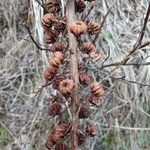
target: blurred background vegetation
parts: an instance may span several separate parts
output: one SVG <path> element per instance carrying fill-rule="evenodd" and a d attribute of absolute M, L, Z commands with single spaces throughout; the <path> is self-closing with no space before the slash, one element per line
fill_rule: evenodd
<path fill-rule="evenodd" d="M 118 0 L 113 7 L 104 25 L 101 33 L 97 42 L 97 48 L 102 55 L 102 61 L 98 64 L 94 65 L 88 64 L 88 68 L 96 74 L 96 78 L 106 86 L 106 95 L 103 99 L 103 107 L 96 109 L 92 108 L 94 112 L 87 122 L 97 123 L 98 129 L 98 134 L 95 138 L 87 139 L 86 143 L 80 148 L 83 150 L 150 150 L 150 85 L 150 66 L 137 65 L 121 66 L 111 74 L 108 73 L 115 67 L 108 67 L 101 69 L 99 68 L 110 53 L 110 55 L 104 65 L 121 61 L 124 56 L 130 52 L 139 37 L 148 6 L 149 0 Z M 33 94 L 43 83 L 42 71 L 46 64 L 46 58 L 50 55 L 37 49 L 30 39 L 26 30 L 22 24 L 27 21 L 29 12 L 31 13 L 32 21 L 31 27 L 33 35 L 38 42 L 42 44 L 40 40 L 42 36 L 42 32 L 40 26 L 40 17 L 42 10 L 35 0 L 0 0 L 0 150 L 45 150 L 44 146 L 45 138 L 52 125 L 56 120 L 50 118 L 47 114 L 47 109 L 49 101 L 49 97 L 53 91 L 49 88 L 41 93 L 38 97 Z M 88 18 L 94 20 L 101 22 L 104 16 L 114 1 L 112 0 L 97 0 L 97 5 Z M 131 60 L 132 62 L 137 63 L 150 62 L 150 45 L 139 50 Z M 150 41 L 150 17 L 149 19 L 143 41 L 144 42 Z"/>

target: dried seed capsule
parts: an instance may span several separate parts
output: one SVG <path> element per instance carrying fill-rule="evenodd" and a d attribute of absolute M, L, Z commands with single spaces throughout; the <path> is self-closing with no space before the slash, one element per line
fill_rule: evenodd
<path fill-rule="evenodd" d="M 80 21 L 73 21 L 75 22 L 71 22 L 69 25 L 69 28 L 70 32 L 74 34 L 77 38 L 82 34 L 86 32 L 87 28 L 86 24 L 84 22 Z"/>
<path fill-rule="evenodd" d="M 86 85 L 90 83 L 91 79 L 89 75 L 87 73 L 83 73 L 83 72 L 79 74 L 79 81 L 82 85 Z"/>
<path fill-rule="evenodd" d="M 55 150 L 67 150 L 67 145 L 65 144 L 58 144 L 55 146 Z"/>
<path fill-rule="evenodd" d="M 92 92 L 95 92 L 98 88 L 99 90 L 100 85 L 99 82 L 93 82 L 90 86 Z"/>
<path fill-rule="evenodd" d="M 65 76 L 61 75 L 59 76 L 57 76 L 52 82 L 52 86 L 54 89 L 58 89 L 59 83 L 64 80 L 65 80 Z"/>
<path fill-rule="evenodd" d="M 64 59 L 64 54 L 61 52 L 58 51 L 54 53 L 53 56 L 54 57 L 59 58 L 62 62 Z"/>
<path fill-rule="evenodd" d="M 94 51 L 90 53 L 89 52 L 89 56 L 94 60 L 92 61 L 97 61 L 101 58 L 101 54 L 95 51 Z"/>
<path fill-rule="evenodd" d="M 56 102 L 55 102 L 49 106 L 48 111 L 49 115 L 55 117 L 56 115 L 60 115 L 61 106 L 60 103 Z"/>
<path fill-rule="evenodd" d="M 89 97 L 89 102 L 94 105 L 98 107 L 102 105 L 102 100 L 97 97 L 98 96 L 92 95 Z"/>
<path fill-rule="evenodd" d="M 59 67 L 60 63 L 61 65 L 61 60 L 55 57 L 50 60 L 50 64 L 54 66 Z"/>
<path fill-rule="evenodd" d="M 85 135 L 81 133 L 77 133 L 78 141 L 78 145 L 82 145 L 85 141 Z"/>
<path fill-rule="evenodd" d="M 56 51 L 58 52 L 55 52 L 50 60 L 50 63 L 52 66 L 59 67 L 62 63 L 64 59 L 64 54 L 62 52 Z"/>
<path fill-rule="evenodd" d="M 45 6 L 45 7 L 49 12 L 54 13 L 55 13 L 60 11 L 60 2 L 57 0 L 49 0 L 44 4 Z"/>
<path fill-rule="evenodd" d="M 73 80 L 69 79 L 64 79 L 66 80 L 61 81 L 59 84 L 58 88 L 61 93 L 66 96 L 69 96 L 72 92 L 74 87 L 74 83 Z"/>
<path fill-rule="evenodd" d="M 43 28 L 51 27 L 55 20 L 55 16 L 54 18 L 53 14 L 48 13 L 44 15 L 41 20 L 41 25 L 42 23 Z"/>
<path fill-rule="evenodd" d="M 46 148 L 50 150 L 54 147 L 53 146 L 57 144 L 57 142 L 67 134 L 70 132 L 70 124 L 62 124 L 60 125 L 55 125 L 55 126 L 49 134 L 47 140 L 45 144 Z"/>
<path fill-rule="evenodd" d="M 100 24 L 95 22 L 90 22 L 87 26 L 87 32 L 92 35 L 93 35 L 98 33 L 100 29 Z"/>
<path fill-rule="evenodd" d="M 80 13 L 83 12 L 86 6 L 84 2 L 84 0 L 75 0 L 75 11 Z"/>
<path fill-rule="evenodd" d="M 49 136 L 48 137 L 46 141 L 45 146 L 48 150 L 51 150 L 56 143 L 52 140 L 52 136 L 51 135 Z"/>
<path fill-rule="evenodd" d="M 96 96 L 103 96 L 105 92 L 104 91 L 103 87 L 98 83 L 100 82 L 94 82 L 90 85 L 91 89 L 91 93 L 92 93 Z"/>
<path fill-rule="evenodd" d="M 97 129 L 96 125 L 92 124 L 93 125 L 88 125 L 85 129 L 85 133 L 90 136 L 93 137 L 96 135 Z"/>
<path fill-rule="evenodd" d="M 45 79 L 50 80 L 51 80 L 51 79 L 55 74 L 56 76 L 57 70 L 57 68 L 55 66 L 49 65 L 48 68 L 45 69 L 43 73 Z"/>
<path fill-rule="evenodd" d="M 44 38 L 45 42 L 49 43 L 53 43 L 57 41 L 56 40 L 59 34 L 58 31 L 50 29 L 46 30 L 44 34 Z"/>
<path fill-rule="evenodd" d="M 52 140 L 57 143 L 60 139 L 64 137 L 64 136 L 71 131 L 69 130 L 70 124 L 60 124 L 62 125 L 57 125 L 53 128 L 51 132 Z"/>
<path fill-rule="evenodd" d="M 89 54 L 96 51 L 96 47 L 91 43 L 89 42 L 84 43 L 81 47 L 81 51 L 84 53 Z"/>
<path fill-rule="evenodd" d="M 89 117 L 90 115 L 90 109 L 89 108 L 85 106 L 81 106 L 79 113 L 79 118 L 81 119 L 85 119 Z"/>
<path fill-rule="evenodd" d="M 63 18 L 59 18 L 54 24 L 55 31 L 56 30 L 59 32 L 64 32 L 66 28 L 66 17 L 61 17 Z"/>
<path fill-rule="evenodd" d="M 54 52 L 59 51 L 63 51 L 64 49 L 64 44 L 61 42 L 56 42 L 52 44 L 49 49 L 50 49 L 50 51 Z"/>

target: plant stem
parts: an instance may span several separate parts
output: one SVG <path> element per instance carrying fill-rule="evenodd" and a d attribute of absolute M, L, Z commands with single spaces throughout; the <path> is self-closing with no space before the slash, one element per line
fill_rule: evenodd
<path fill-rule="evenodd" d="M 75 85 L 72 95 L 72 133 L 71 137 L 72 143 L 72 150 L 77 150 L 78 148 L 78 144 L 77 131 L 79 119 L 77 113 L 77 107 L 79 104 L 79 99 L 78 94 L 79 96 L 78 83 L 78 59 L 77 46 L 77 42 L 75 36 L 68 30 L 69 49 L 71 50 L 70 55 L 70 71 L 71 77 L 74 81 Z M 68 24 L 75 20 L 75 7 L 74 0 L 68 0 L 67 3 L 66 11 L 67 23 Z"/>

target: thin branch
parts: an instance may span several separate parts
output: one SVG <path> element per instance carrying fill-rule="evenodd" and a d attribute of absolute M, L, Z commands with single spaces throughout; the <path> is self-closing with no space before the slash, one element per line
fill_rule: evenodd
<path fill-rule="evenodd" d="M 121 126 L 111 125 L 112 128 L 116 128 L 122 130 L 126 130 L 137 131 L 135 132 L 140 131 L 150 131 L 150 128 L 139 128 L 141 127 L 137 128 L 139 127 L 133 127 L 135 128 L 131 127 Z M 105 127 L 104 130 L 108 130 L 110 128 L 106 129 L 108 128 L 105 128 L 110 126 L 106 124 L 102 124 L 100 125 Z M 103 129 L 102 128 L 102 130 L 103 130 Z"/>
<path fill-rule="evenodd" d="M 122 82 L 135 84 L 141 86 L 143 86 L 150 87 L 150 84 L 145 84 L 134 81 L 125 79 L 123 78 L 118 78 L 111 76 L 110 75 L 111 78 L 122 81 Z"/>
<path fill-rule="evenodd" d="M 108 51 L 108 55 L 105 59 L 102 64 L 102 67 L 100 68 L 104 68 L 104 63 L 109 59 L 110 55 L 110 48 Z"/>
<path fill-rule="evenodd" d="M 95 5 L 95 1 L 94 4 L 93 2 L 90 8 L 85 16 L 82 15 L 81 20 L 84 22 L 87 18 L 93 9 Z"/>
<path fill-rule="evenodd" d="M 107 73 L 103 71 L 97 70 L 96 71 L 98 72 L 108 76 L 109 77 L 113 79 L 118 80 L 125 83 L 130 84 L 137 84 L 137 85 L 150 87 L 150 84 L 139 83 L 135 81 L 125 79 L 125 76 L 121 77 L 117 78 L 119 77 L 115 77 L 111 75 L 110 76 L 110 72 Z"/>
<path fill-rule="evenodd" d="M 150 65 L 150 62 L 145 62 L 147 63 L 134 63 L 122 64 L 124 66 L 145 66 Z M 107 64 L 102 66 L 102 68 L 110 67 L 115 66 L 117 66 L 121 63 L 114 63 L 110 64 Z"/>
<path fill-rule="evenodd" d="M 149 42 L 145 42 L 145 43 L 139 46 L 139 49 L 143 48 L 149 45 L 150 45 L 150 40 Z"/>
<path fill-rule="evenodd" d="M 38 95 L 42 92 L 42 90 L 48 86 L 52 83 L 52 81 L 47 83 L 46 84 L 41 86 L 35 93 L 34 91 L 36 97 Z"/>
<path fill-rule="evenodd" d="M 105 61 L 109 58 L 109 54 L 102 64 L 102 67 L 101 68 L 111 67 L 114 66 L 119 66 L 117 65 L 122 66 L 120 65 L 124 66 L 128 66 L 133 65 L 137 66 L 142 65 L 150 65 L 150 62 L 144 63 L 131 63 L 121 64 L 121 62 L 118 62 L 104 65 L 103 66 L 104 62 L 107 62 Z M 141 49 L 149 45 L 150 45 L 150 41 L 148 42 L 146 42 L 141 45 L 140 45 L 138 49 Z"/>
<path fill-rule="evenodd" d="M 96 40 L 98 39 L 99 35 L 101 32 L 103 26 L 108 16 L 111 11 L 111 10 L 117 1 L 118 0 L 116 0 L 108 10 L 105 16 L 104 17 L 102 22 L 100 26 L 99 32 L 96 34 L 94 39 L 92 43 L 95 44 Z"/>
<path fill-rule="evenodd" d="M 30 29 L 27 24 L 24 24 L 24 26 L 27 30 L 30 37 L 32 41 L 38 49 L 47 51 L 51 51 L 49 49 L 40 47 L 38 43 L 37 43 L 33 37 L 31 32 Z"/>

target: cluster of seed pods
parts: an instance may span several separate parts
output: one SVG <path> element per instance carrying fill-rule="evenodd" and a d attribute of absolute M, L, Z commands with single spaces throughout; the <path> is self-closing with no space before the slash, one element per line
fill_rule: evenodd
<path fill-rule="evenodd" d="M 75 87 L 74 80 L 70 78 L 69 72 L 68 62 L 68 45 L 67 41 L 64 42 L 62 38 L 66 35 L 68 30 L 73 34 L 78 42 L 78 48 L 81 55 L 85 55 L 94 62 L 98 61 L 101 57 L 100 53 L 96 50 L 96 46 L 90 41 L 82 42 L 82 38 L 84 38 L 84 34 L 88 34 L 92 36 L 98 33 L 100 29 L 100 24 L 96 22 L 91 22 L 87 23 L 80 20 L 74 21 L 69 24 L 66 23 L 67 21 L 65 16 L 60 16 L 61 5 L 59 0 L 48 0 L 44 5 L 46 10 L 44 15 L 41 19 L 41 23 L 44 31 L 44 40 L 47 45 L 49 50 L 52 54 L 49 60 L 49 64 L 42 74 L 47 82 L 51 82 L 53 88 L 57 91 L 57 95 L 51 98 L 50 104 L 48 108 L 48 114 L 52 117 L 57 117 L 60 119 L 59 123 L 54 125 L 47 137 L 46 143 L 45 145 L 48 150 L 54 149 L 57 150 L 66 150 L 70 149 L 70 145 L 67 139 L 70 135 L 72 127 L 72 123 L 71 119 L 61 119 L 61 117 L 64 113 L 67 113 L 67 108 L 65 112 L 64 109 L 67 101 L 71 106 L 71 100 L 74 87 Z M 102 86 L 98 81 L 94 81 L 89 73 L 85 72 L 79 64 L 79 74 L 76 75 L 79 77 L 79 82 L 81 89 L 85 87 L 89 87 L 89 91 L 87 91 L 86 101 L 90 106 L 94 106 L 98 107 L 102 105 L 101 97 L 105 94 L 104 90 Z M 78 141 L 78 145 L 83 144 L 87 137 L 94 137 L 97 131 L 95 124 L 91 124 L 85 125 L 84 129 L 80 129 L 80 123 L 79 128 L 77 132 Z M 89 107 L 80 102 L 80 106 L 76 106 L 80 109 L 76 112 L 79 119 L 85 119 L 90 117 L 91 112 Z M 75 0 L 75 10 L 77 14 L 82 14 L 86 8 L 86 5 L 94 1 L 92 0 Z M 68 68 L 67 71 L 62 72 L 64 68 Z M 80 65 L 82 66 L 82 61 Z"/>

